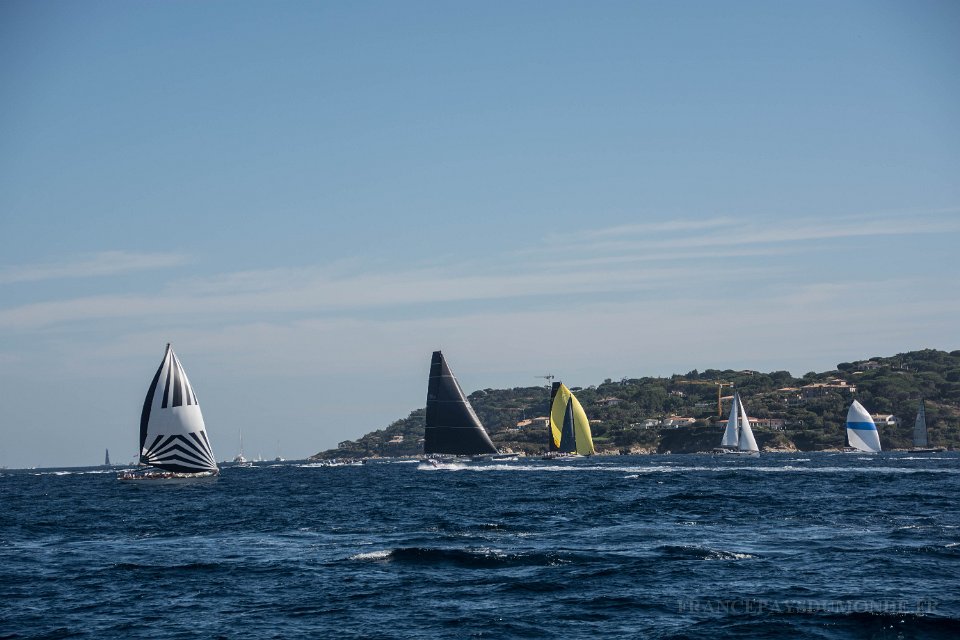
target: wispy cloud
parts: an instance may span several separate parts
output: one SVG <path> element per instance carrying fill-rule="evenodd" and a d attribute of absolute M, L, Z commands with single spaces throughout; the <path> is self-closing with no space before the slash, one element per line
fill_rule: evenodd
<path fill-rule="evenodd" d="M 608 237 L 617 237 L 646 234 L 658 234 L 678 232 L 685 232 L 726 227 L 730 227 L 736 224 L 736 219 L 729 217 L 717 217 L 701 220 L 692 219 L 686 220 L 671 220 L 623 225 L 583 231 L 575 234 L 580 241 Z M 549 234 L 546 238 L 547 242 L 562 241 L 569 241 L 571 234 Z"/>
<path fill-rule="evenodd" d="M 102 277 L 132 272 L 180 266 L 188 262 L 188 258 L 180 254 L 164 253 L 138 253 L 123 251 L 107 251 L 83 256 L 67 261 L 0 267 L 0 284 L 9 284 L 59 279 Z"/>
<path fill-rule="evenodd" d="M 714 218 L 701 221 L 680 221 L 618 226 L 594 230 L 584 234 L 550 235 L 546 245 L 532 250 L 531 255 L 560 251 L 564 245 L 575 248 L 579 257 L 589 254 L 616 255 L 630 253 L 642 253 L 665 260 L 677 260 L 675 251 L 713 249 L 731 251 L 739 248 L 760 246 L 771 252 L 786 250 L 787 245 L 837 239 L 863 238 L 900 235 L 906 236 L 960 232 L 960 208 L 930 211 L 808 217 L 799 217 L 766 219 Z"/>
<path fill-rule="evenodd" d="M 604 294 L 661 290 L 691 282 L 718 281 L 746 275 L 743 269 L 702 268 L 697 266 L 662 268 L 580 268 L 563 271 L 524 264 L 513 272 L 499 270 L 482 273 L 436 268 L 365 272 L 348 275 L 331 275 L 323 268 L 277 269 L 220 276 L 207 280 L 198 278 L 172 284 L 164 291 L 147 295 L 103 295 L 33 303 L 0 310 L 0 327 L 11 329 L 34 329 L 60 323 L 123 318 L 150 317 L 158 320 L 184 316 L 199 320 L 238 315 L 275 317 L 279 314 L 357 311 L 447 303 L 519 299 L 561 295 Z"/>
<path fill-rule="evenodd" d="M 633 263 L 647 263 L 668 262 L 694 264 L 706 261 L 745 258 L 776 258 L 798 253 L 803 249 L 790 247 L 736 247 L 729 249 L 713 248 L 705 249 L 638 251 L 612 252 L 608 255 L 602 254 L 590 257 L 580 257 L 572 258 L 565 256 L 561 258 L 543 260 L 543 266 L 569 269 L 574 268 L 587 268 L 605 266 L 627 265 Z"/>
<path fill-rule="evenodd" d="M 374 371 L 383 376 L 418 370 L 428 353 L 438 347 L 455 351 L 464 371 L 474 372 L 465 381 L 473 387 L 500 384 L 533 384 L 532 376 L 546 371 L 581 376 L 584 383 L 593 383 L 611 374 L 670 373 L 708 365 L 789 368 L 796 373 L 827 368 L 851 354 L 878 353 L 878 335 L 898 345 L 951 347 L 935 340 L 942 328 L 913 321 L 930 322 L 917 282 L 905 279 L 880 282 L 815 283 L 770 296 L 764 305 L 750 305 L 730 314 L 712 299 L 689 296 L 675 298 L 653 308 L 647 301 L 628 298 L 581 306 L 559 314 L 556 309 L 494 307 L 490 309 L 402 318 L 341 316 L 286 318 L 250 321 L 241 315 L 219 326 L 151 327 L 120 336 L 106 345 L 78 343 L 83 355 L 74 359 L 78 368 L 88 371 L 92 361 L 122 359 L 132 353 L 149 355 L 171 338 L 187 352 L 202 354 L 227 371 L 256 371 L 258 375 L 316 374 L 330 370 L 355 374 Z M 950 302 L 944 306 L 944 315 L 955 316 L 960 303 Z M 877 315 L 891 295 L 901 302 Z"/>
<path fill-rule="evenodd" d="M 543 309 L 543 301 L 561 297 L 575 307 L 579 298 L 589 297 L 591 304 L 611 300 L 653 308 L 683 297 L 702 298 L 707 306 L 723 304 L 735 292 L 742 301 L 767 302 L 784 290 L 799 292 L 816 280 L 804 266 L 785 262 L 785 258 L 809 249 L 806 243 L 829 238 L 851 238 L 960 232 L 960 218 L 954 210 L 905 216 L 893 215 L 791 220 L 789 226 L 777 220 L 741 222 L 726 218 L 621 226 L 591 231 L 593 242 L 559 245 L 557 239 L 546 241 L 539 252 L 492 255 L 483 263 L 450 262 L 425 266 L 365 265 L 359 261 L 332 264 L 242 271 L 174 280 L 159 292 L 98 295 L 32 302 L 0 309 L 0 329 L 26 331 L 90 320 L 142 319 L 153 323 L 234 324 L 239 317 L 248 322 L 296 321 L 330 315 L 362 317 L 397 310 L 407 317 L 427 318 L 447 305 L 462 303 L 486 304 L 493 312 L 503 300 L 512 310 Z M 68 264 L 42 265 L 1 272 L 8 281 L 114 273 L 184 264 L 182 255 L 112 252 Z M 785 277 L 804 268 L 804 279 Z"/>

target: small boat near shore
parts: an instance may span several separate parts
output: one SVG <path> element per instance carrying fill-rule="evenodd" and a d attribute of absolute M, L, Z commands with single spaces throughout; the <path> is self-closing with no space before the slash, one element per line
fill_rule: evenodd
<path fill-rule="evenodd" d="M 124 482 L 184 483 L 215 480 L 219 472 L 208 437 L 197 397 L 171 345 L 167 344 L 163 359 L 148 389 L 141 414 L 140 431 L 140 453 L 138 469 L 121 471 L 117 479 Z"/>
<path fill-rule="evenodd" d="M 939 453 L 945 451 L 944 447 L 929 447 L 924 399 L 921 399 L 919 405 L 918 412 L 916 417 L 913 435 L 913 448 L 908 450 L 909 453 Z"/>
<path fill-rule="evenodd" d="M 578 455 L 582 456 L 593 455 L 595 450 L 589 421 L 581 404 L 569 388 L 561 382 L 554 382 L 551 391 L 551 407 L 549 419 L 549 436 L 548 440 L 549 450 L 545 457 L 549 459 L 554 459 Z"/>
<path fill-rule="evenodd" d="M 238 455 L 234 457 L 233 462 L 235 467 L 253 467 L 253 462 L 248 460 L 244 455 L 243 444 L 242 429 L 239 432 L 239 451 Z"/>
<path fill-rule="evenodd" d="M 720 446 L 713 451 L 717 455 L 744 455 L 758 458 L 760 454 L 748 417 L 738 393 L 735 393 L 726 428 Z"/>

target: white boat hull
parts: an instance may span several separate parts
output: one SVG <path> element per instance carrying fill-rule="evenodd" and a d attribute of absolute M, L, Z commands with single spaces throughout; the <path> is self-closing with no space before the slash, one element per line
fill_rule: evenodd
<path fill-rule="evenodd" d="M 714 450 L 714 455 L 732 455 L 754 457 L 759 457 L 759 451 L 750 451 L 744 450 L 719 448 Z"/>
<path fill-rule="evenodd" d="M 144 472 L 129 471 L 121 472 L 117 477 L 118 481 L 130 483 L 161 484 L 190 484 L 216 481 L 220 474 L 213 472 L 191 473 L 178 473 L 158 471 L 150 471 Z"/>

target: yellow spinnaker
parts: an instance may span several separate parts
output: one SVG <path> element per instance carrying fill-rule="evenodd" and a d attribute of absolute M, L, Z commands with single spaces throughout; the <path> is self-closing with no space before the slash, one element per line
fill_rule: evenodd
<path fill-rule="evenodd" d="M 561 439 L 561 431 L 564 420 L 567 405 L 572 395 L 570 391 L 565 385 L 561 383 L 553 400 L 550 415 L 550 430 L 553 441 L 554 449 L 559 450 Z"/>
<path fill-rule="evenodd" d="M 570 396 L 573 407 L 574 429 L 577 453 L 580 455 L 591 455 L 595 453 L 589 421 L 578 399 L 571 392 Z"/>
<path fill-rule="evenodd" d="M 554 397 L 550 414 L 550 431 L 553 442 L 553 448 L 559 451 L 562 437 L 562 430 L 568 405 L 571 405 L 574 425 L 574 435 L 576 452 L 581 455 L 591 455 L 595 453 L 589 422 L 580 402 L 565 385 L 561 383 Z"/>

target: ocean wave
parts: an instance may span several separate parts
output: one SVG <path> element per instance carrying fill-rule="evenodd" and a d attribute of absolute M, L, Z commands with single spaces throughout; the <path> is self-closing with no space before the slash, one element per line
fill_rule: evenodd
<path fill-rule="evenodd" d="M 114 474 L 123 469 L 117 468 L 112 468 L 108 469 L 71 470 L 57 470 L 33 471 L 28 475 L 37 476 L 59 476 L 82 475 L 93 475 Z"/>
<path fill-rule="evenodd" d="M 390 550 L 378 550 L 376 551 L 360 553 L 354 555 L 349 558 L 351 560 L 358 560 L 362 561 L 369 560 L 384 560 L 390 557 L 393 552 Z"/>
<path fill-rule="evenodd" d="M 181 564 L 167 565 L 162 565 L 146 564 L 127 562 L 114 563 L 111 568 L 115 570 L 131 571 L 165 572 L 188 571 L 212 571 L 221 569 L 223 565 L 217 562 L 197 562 Z"/>
<path fill-rule="evenodd" d="M 417 469 L 421 471 L 465 471 L 477 473 L 492 472 L 550 473 L 555 472 L 573 473 L 596 472 L 610 472 L 626 474 L 633 476 L 662 473 L 674 474 L 685 473 L 728 473 L 732 471 L 756 473 L 853 474 L 865 473 L 870 474 L 960 474 L 960 468 L 924 468 L 877 466 L 864 467 L 856 466 L 843 466 L 819 467 L 786 465 L 780 466 L 727 465 L 709 466 L 704 465 L 688 466 L 673 466 L 661 465 L 641 466 L 566 464 L 549 463 L 543 464 L 528 463 L 514 464 L 495 464 L 460 462 L 420 462 Z"/>
<path fill-rule="evenodd" d="M 468 469 L 467 463 L 445 463 L 432 461 L 430 462 L 423 461 L 418 464 L 417 469 L 420 471 L 456 471 Z"/>
<path fill-rule="evenodd" d="M 897 602 L 889 603 L 884 602 L 858 601 L 842 602 L 828 603 L 823 609 L 806 611 L 801 607 L 795 610 L 783 609 L 777 613 L 793 618 L 811 618 L 822 628 L 826 626 L 838 633 L 850 632 L 853 637 L 904 638 L 955 638 L 960 619 L 923 611 L 924 603 L 920 603 L 918 612 L 898 611 L 902 603 Z M 840 637 L 835 633 L 829 637 Z"/>
<path fill-rule="evenodd" d="M 659 553 L 667 559 L 682 560 L 739 560 L 760 559 L 761 556 L 744 552 L 729 551 L 714 549 L 692 545 L 664 545 L 656 548 Z"/>
<path fill-rule="evenodd" d="M 354 561 L 377 561 L 394 562 L 426 566 L 449 565 L 465 568 L 498 568 L 522 566 L 548 566 L 566 563 L 572 560 L 562 554 L 538 552 L 520 553 L 510 553 L 496 548 L 463 548 L 413 547 L 402 547 L 358 553 L 348 558 Z"/>

